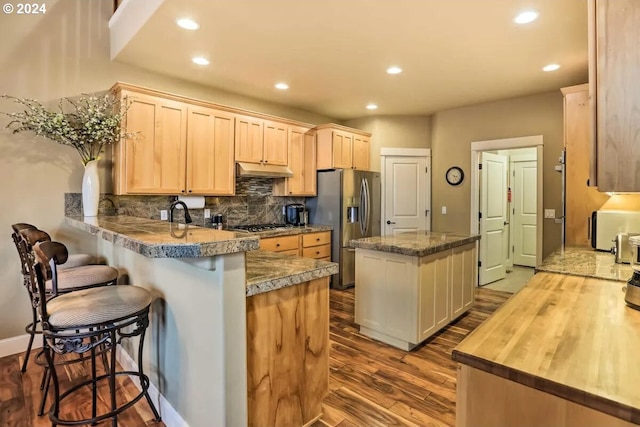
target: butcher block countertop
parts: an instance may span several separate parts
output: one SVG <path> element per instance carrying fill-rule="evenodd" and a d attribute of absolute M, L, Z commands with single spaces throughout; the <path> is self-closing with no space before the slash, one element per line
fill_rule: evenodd
<path fill-rule="evenodd" d="M 370 237 L 353 240 L 350 241 L 350 247 L 386 252 L 412 256 L 424 256 L 467 244 L 480 239 L 480 235 L 468 235 L 444 232 L 434 232 L 422 230 L 407 232 L 394 235 Z"/>
<path fill-rule="evenodd" d="M 623 283 L 585 277 L 548 273 L 537 273 L 522 290 L 509 299 L 498 311 L 473 332 L 453 350 L 453 359 L 458 362 L 560 397 L 634 423 L 640 423 L 640 312 L 625 306 Z"/>

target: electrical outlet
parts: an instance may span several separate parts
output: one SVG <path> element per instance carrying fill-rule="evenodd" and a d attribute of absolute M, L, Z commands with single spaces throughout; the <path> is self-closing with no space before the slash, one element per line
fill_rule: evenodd
<path fill-rule="evenodd" d="M 204 209 L 204 218 L 207 219 L 211 217 L 211 213 L 210 209 Z"/>
<path fill-rule="evenodd" d="M 545 218 L 548 219 L 554 219 L 555 217 L 555 209 L 546 209 L 544 210 Z"/>
<path fill-rule="evenodd" d="M 441 211 L 442 214 L 445 215 L 447 214 L 447 208 L 446 206 L 442 206 Z"/>
<path fill-rule="evenodd" d="M 160 212 L 161 220 L 168 220 L 168 211 L 166 210 L 161 210 Z"/>

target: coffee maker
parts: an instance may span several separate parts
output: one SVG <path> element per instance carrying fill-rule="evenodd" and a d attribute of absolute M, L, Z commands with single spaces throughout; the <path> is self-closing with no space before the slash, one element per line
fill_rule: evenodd
<path fill-rule="evenodd" d="M 297 226 L 305 226 L 308 221 L 308 212 L 306 209 L 304 204 L 286 204 L 285 207 L 285 223 Z"/>

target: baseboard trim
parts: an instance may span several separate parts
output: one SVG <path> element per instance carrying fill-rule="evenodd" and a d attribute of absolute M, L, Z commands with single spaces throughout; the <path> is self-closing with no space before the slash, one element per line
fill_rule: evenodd
<path fill-rule="evenodd" d="M 12 337 L 0 340 L 0 358 L 25 352 L 27 347 L 30 335 L 28 334 Z M 32 357 L 33 355 L 33 349 L 38 349 L 42 347 L 42 339 L 41 334 L 35 337 L 32 348 Z"/>
<path fill-rule="evenodd" d="M 159 391 L 153 383 L 150 383 L 149 392 L 151 398 L 162 418 L 162 420 L 166 427 L 190 427 L 187 423 Z M 138 366 L 134 359 L 120 346 L 117 347 L 116 356 L 117 360 L 124 370 L 136 371 L 138 370 Z M 131 380 L 140 391 L 141 388 L 138 377 L 130 376 Z"/>

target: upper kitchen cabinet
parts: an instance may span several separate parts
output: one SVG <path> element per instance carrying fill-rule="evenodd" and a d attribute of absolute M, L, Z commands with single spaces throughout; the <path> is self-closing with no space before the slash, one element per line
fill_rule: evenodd
<path fill-rule="evenodd" d="M 582 85 L 562 88 L 564 99 L 564 140 L 565 154 L 565 245 L 590 247 L 589 227 L 592 212 L 599 209 L 609 199 L 606 194 L 598 192 L 596 188 L 588 186 L 587 182 L 589 178 L 589 144 L 590 112 L 588 88 L 588 83 Z"/>
<path fill-rule="evenodd" d="M 640 125 L 640 48 L 640 2 L 636 0 L 589 0 L 589 41 L 590 45 L 589 70 L 592 123 L 592 165 L 589 184 L 598 186 L 598 190 L 604 192 L 636 192 L 640 191 Z"/>
<path fill-rule="evenodd" d="M 316 196 L 316 187 L 316 132 L 302 127 L 291 126 L 289 129 L 289 152 L 288 167 L 293 171 L 293 177 L 276 180 L 273 187 L 273 195 L 280 196 Z"/>
<path fill-rule="evenodd" d="M 240 162 L 259 163 L 278 165 L 287 165 L 288 160 L 287 156 L 288 152 L 288 125 L 274 121 L 266 120 L 248 116 L 237 116 L 235 124 L 235 160 Z"/>
<path fill-rule="evenodd" d="M 358 130 L 334 124 L 327 124 L 316 127 L 317 133 L 317 170 L 336 169 L 351 169 L 368 170 L 370 163 L 370 140 L 371 134 Z"/>
<path fill-rule="evenodd" d="M 137 132 L 136 138 L 121 141 L 114 146 L 113 172 L 115 194 L 182 194 L 205 195 L 233 195 L 235 190 L 234 171 L 234 114 L 182 101 L 180 97 L 155 91 L 118 83 L 114 88 L 116 95 L 126 100 L 129 106 L 124 123 L 128 132 Z"/>
<path fill-rule="evenodd" d="M 186 188 L 188 193 L 198 194 L 233 195 L 235 191 L 234 158 L 234 115 L 208 108 L 200 107 L 188 107 L 187 147 L 187 173 Z"/>
<path fill-rule="evenodd" d="M 128 132 L 136 132 L 136 138 L 122 140 L 114 146 L 113 157 L 114 193 L 119 194 L 179 194 L 185 190 L 186 149 L 187 131 L 187 108 L 185 104 L 178 102 L 127 90 L 121 90 L 119 96 L 125 99 L 129 106 L 124 123 Z"/>

